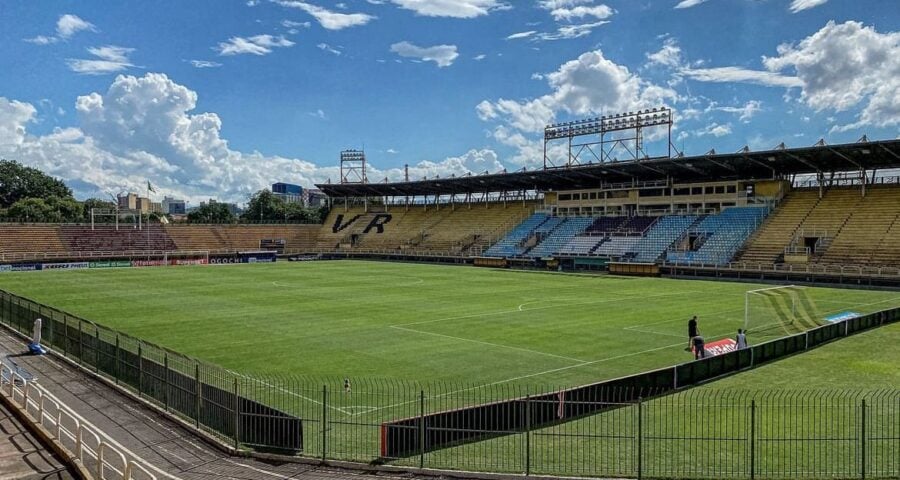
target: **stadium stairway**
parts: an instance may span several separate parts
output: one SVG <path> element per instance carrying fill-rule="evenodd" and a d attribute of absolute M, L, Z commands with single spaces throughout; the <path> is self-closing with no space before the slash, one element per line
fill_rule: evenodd
<path fill-rule="evenodd" d="M 631 259 L 636 262 L 643 263 L 655 263 L 674 242 L 680 238 L 697 222 L 700 217 L 693 215 L 671 215 L 661 217 L 646 234 L 637 241 L 629 250 L 632 255 Z"/>
<path fill-rule="evenodd" d="M 695 238 L 694 250 L 684 250 L 677 247 L 666 252 L 666 258 L 667 262 L 686 263 L 713 264 L 720 265 L 730 262 L 738 250 L 744 243 L 749 235 L 757 229 L 768 213 L 768 207 L 730 207 L 715 215 L 710 215 L 706 217 L 688 231 L 683 240 L 682 245 L 689 247 L 689 237 Z"/>
<path fill-rule="evenodd" d="M 577 235 L 583 232 L 594 223 L 593 217 L 570 217 L 561 219 L 553 230 L 546 234 L 540 242 L 527 253 L 530 256 L 538 258 L 549 256 L 558 253 Z"/>
<path fill-rule="evenodd" d="M 484 253 L 485 256 L 502 257 L 508 257 L 520 255 L 525 252 L 525 248 L 521 246 L 527 239 L 534 235 L 536 230 L 549 220 L 548 215 L 541 213 L 535 213 L 528 217 L 521 223 L 515 227 Z"/>

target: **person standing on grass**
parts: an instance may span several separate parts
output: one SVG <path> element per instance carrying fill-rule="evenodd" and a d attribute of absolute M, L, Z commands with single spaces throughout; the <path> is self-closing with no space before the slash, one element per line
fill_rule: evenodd
<path fill-rule="evenodd" d="M 693 339 L 699 335 L 697 317 L 693 316 L 691 320 L 689 320 L 688 325 L 688 330 L 689 344 L 685 351 L 690 351 L 692 346 Z"/>
<path fill-rule="evenodd" d="M 748 346 L 745 332 L 743 329 L 739 329 L 736 337 L 737 349 L 744 349 L 748 348 Z"/>
<path fill-rule="evenodd" d="M 349 378 L 345 378 L 344 381 L 344 390 L 346 394 L 350 394 L 352 393 L 352 389 L 351 382 Z"/>
<path fill-rule="evenodd" d="M 703 337 L 699 335 L 692 338 L 693 346 L 694 350 L 695 360 L 706 358 L 705 343 Z"/>

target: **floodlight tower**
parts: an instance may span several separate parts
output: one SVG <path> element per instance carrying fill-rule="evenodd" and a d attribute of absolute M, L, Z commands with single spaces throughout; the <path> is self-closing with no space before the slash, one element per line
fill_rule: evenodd
<path fill-rule="evenodd" d="M 628 160 L 639 160 L 650 157 L 644 149 L 644 128 L 667 128 L 667 157 L 671 159 L 673 147 L 671 136 L 674 120 L 672 109 L 661 107 L 579 120 L 548 125 L 544 131 L 544 168 L 569 167 L 595 161 L 601 163 L 615 160 L 614 154 L 620 153 L 626 156 Z M 548 144 L 562 140 L 567 141 L 565 162 L 555 162 L 548 153 Z"/>
<path fill-rule="evenodd" d="M 368 183 L 366 173 L 366 159 L 364 151 L 349 149 L 340 152 L 341 184 L 353 183 Z"/>

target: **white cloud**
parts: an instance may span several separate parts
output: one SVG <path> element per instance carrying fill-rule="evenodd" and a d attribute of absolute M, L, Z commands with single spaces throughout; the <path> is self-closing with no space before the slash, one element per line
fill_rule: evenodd
<path fill-rule="evenodd" d="M 295 29 L 299 27 L 306 28 L 311 28 L 311 22 L 299 22 L 288 20 L 284 20 L 280 23 L 283 27 L 291 29 Z"/>
<path fill-rule="evenodd" d="M 707 82 L 723 83 L 736 82 L 757 84 L 766 86 L 787 87 L 799 87 L 803 85 L 802 80 L 798 77 L 782 75 L 778 73 L 770 71 L 763 71 L 747 69 L 739 67 L 717 67 L 715 68 L 684 68 L 679 71 L 680 74 L 698 81 Z"/>
<path fill-rule="evenodd" d="M 515 33 L 508 36 L 505 38 L 508 40 L 527 38 L 532 36 L 538 32 L 533 30 L 531 31 L 527 31 Z"/>
<path fill-rule="evenodd" d="M 392 148 L 388 148 L 386 151 L 386 153 L 392 154 L 396 154 L 399 153 L 398 151 Z"/>
<path fill-rule="evenodd" d="M 599 21 L 589 23 L 570 25 L 565 25 L 559 26 L 556 32 L 546 32 L 537 34 L 537 38 L 544 41 L 563 40 L 578 38 L 588 35 L 592 32 L 594 28 L 607 24 L 610 21 Z"/>
<path fill-rule="evenodd" d="M 470 18 L 486 15 L 495 10 L 504 10 L 511 7 L 500 0 L 389 0 L 404 9 L 413 11 L 418 15 L 435 17 Z"/>
<path fill-rule="evenodd" d="M 793 13 L 798 13 L 798 12 L 816 7 L 826 3 L 829 0 L 793 0 L 789 7 L 790 11 Z"/>
<path fill-rule="evenodd" d="M 682 0 L 673 8 L 680 9 L 689 8 L 704 3 L 709 0 Z"/>
<path fill-rule="evenodd" d="M 163 74 L 150 73 L 140 77 L 119 75 L 107 90 L 78 97 L 76 104 L 78 126 L 58 129 L 43 136 L 29 135 L 25 127 L 36 118 L 36 108 L 30 104 L 0 97 L 0 157 L 17 160 L 65 180 L 81 197 L 125 190 L 142 191 L 149 179 L 161 194 L 181 196 L 193 202 L 213 198 L 244 203 L 250 194 L 271 184 L 277 178 L 306 186 L 340 178 L 337 166 L 321 167 L 305 160 L 233 150 L 221 136 L 222 120 L 214 113 L 194 113 L 198 98 L 196 92 L 174 82 Z M 488 149 L 474 150 L 439 161 L 426 160 L 410 165 L 410 176 L 414 178 L 459 175 L 469 172 L 496 171 L 502 169 L 495 152 Z M 403 179 L 403 171 L 399 168 L 380 170 L 370 164 L 370 178 Z"/>
<path fill-rule="evenodd" d="M 32 43 L 39 45 L 47 45 L 55 43 L 58 41 L 58 37 L 39 35 L 38 36 L 24 39 L 25 42 Z"/>
<path fill-rule="evenodd" d="M 100 75 L 118 72 L 134 66 L 130 61 L 129 56 L 135 49 L 130 48 L 109 45 L 100 47 L 91 47 L 87 49 L 89 53 L 98 58 L 92 59 L 68 59 L 67 63 L 72 71 L 81 74 L 96 75 Z"/>
<path fill-rule="evenodd" d="M 403 41 L 391 45 L 390 51 L 404 57 L 418 59 L 424 61 L 433 61 L 441 68 L 450 66 L 459 55 L 455 45 L 439 45 L 427 47 L 420 47 L 409 42 Z"/>
<path fill-rule="evenodd" d="M 314 112 L 308 112 L 309 115 L 323 120 L 327 118 L 326 114 L 325 113 L 322 109 L 318 109 Z"/>
<path fill-rule="evenodd" d="M 674 68 L 680 66 L 682 62 L 681 49 L 674 38 L 667 38 L 659 51 L 652 53 L 647 53 L 646 55 L 649 65 L 660 65 Z"/>
<path fill-rule="evenodd" d="M 486 55 L 484 54 L 480 54 L 472 58 L 475 59 L 473 60 L 480 61 L 486 58 Z"/>
<path fill-rule="evenodd" d="M 476 112 L 481 120 L 499 122 L 504 129 L 494 131 L 501 141 L 516 139 L 516 147 L 520 149 L 533 147 L 533 140 L 517 137 L 518 132 L 539 133 L 562 112 L 575 116 L 589 116 L 612 112 L 620 112 L 667 104 L 676 100 L 676 91 L 646 81 L 623 66 L 606 59 L 600 50 L 583 53 L 577 59 L 564 63 L 556 71 L 541 75 L 551 89 L 550 93 L 533 99 L 519 101 L 501 98 L 495 101 L 484 100 L 476 106 Z"/>
<path fill-rule="evenodd" d="M 211 61 L 199 60 L 190 60 L 190 64 L 196 68 L 215 68 L 223 66 L 221 63 Z"/>
<path fill-rule="evenodd" d="M 326 52 L 339 56 L 343 53 L 342 52 L 336 48 L 326 43 L 319 43 L 318 45 L 317 43 L 317 48 Z"/>
<path fill-rule="evenodd" d="M 34 121 L 37 111 L 35 107 L 30 104 L 16 101 L 12 101 L 0 96 L 0 144 L 15 145 L 20 145 L 24 140 L 26 131 L 25 126 L 28 123 Z"/>
<path fill-rule="evenodd" d="M 840 24 L 830 21 L 822 29 L 801 41 L 797 45 L 785 44 L 778 47 L 778 56 L 764 58 L 764 66 L 773 71 L 793 70 L 802 81 L 801 100 L 817 111 L 825 110 L 844 111 L 862 105 L 862 109 L 855 123 L 837 128 L 845 130 L 866 125 L 882 127 L 900 124 L 900 32 L 879 33 L 872 27 L 865 27 L 861 23 L 850 21 Z"/>
<path fill-rule="evenodd" d="M 377 17 L 363 13 L 345 13 L 335 12 L 322 7 L 301 1 L 289 0 L 276 0 L 275 3 L 284 7 L 300 9 L 310 15 L 317 20 L 322 27 L 331 30 L 339 30 L 350 27 L 364 25 Z"/>
<path fill-rule="evenodd" d="M 695 131 L 694 134 L 699 137 L 706 136 L 722 137 L 723 136 L 730 135 L 732 132 L 731 123 L 722 125 L 717 123 L 713 123 L 700 130 Z"/>
<path fill-rule="evenodd" d="M 570 21 L 576 18 L 579 19 L 586 17 L 593 17 L 597 19 L 604 19 L 608 18 L 614 14 L 613 9 L 603 4 L 594 6 L 585 6 L 581 5 L 572 7 L 562 7 L 551 10 L 551 14 L 556 21 Z"/>
<path fill-rule="evenodd" d="M 292 46 L 296 44 L 282 36 L 275 37 L 271 35 L 266 34 L 249 37 L 232 37 L 226 42 L 221 42 L 213 49 L 218 51 L 219 55 L 228 56 L 244 54 L 265 55 L 271 53 L 273 48 L 282 48 Z"/>
<path fill-rule="evenodd" d="M 61 16 L 57 22 L 57 33 L 60 38 L 67 39 L 81 31 L 97 31 L 94 25 L 73 14 L 65 14 Z"/>
<path fill-rule="evenodd" d="M 737 114 L 740 121 L 746 123 L 757 113 L 761 111 L 761 102 L 756 100 L 750 100 L 742 106 L 736 107 L 725 107 L 711 106 L 710 110 L 722 111 L 723 112 Z"/>
<path fill-rule="evenodd" d="M 92 23 L 88 22 L 73 14 L 64 14 L 58 19 L 56 29 L 56 36 L 51 36 L 39 35 L 32 38 L 25 39 L 26 42 L 42 45 L 46 45 L 55 43 L 61 40 L 67 40 L 80 31 L 96 31 L 96 27 Z"/>

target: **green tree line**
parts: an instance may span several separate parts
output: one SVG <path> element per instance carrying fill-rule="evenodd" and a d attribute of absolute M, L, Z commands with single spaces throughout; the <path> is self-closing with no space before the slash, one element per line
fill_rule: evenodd
<path fill-rule="evenodd" d="M 40 223 L 73 223 L 90 222 L 91 209 L 116 209 L 114 202 L 94 198 L 79 201 L 74 198 L 71 189 L 60 180 L 52 177 L 37 169 L 25 166 L 15 161 L 0 160 L 0 220 Z M 236 216 L 225 203 L 207 203 L 187 214 L 187 222 L 195 223 L 322 223 L 327 213 L 327 208 L 309 208 L 297 203 L 288 203 L 268 190 L 261 190 L 251 197 L 247 208 L 241 216 Z M 101 217 L 97 221 L 113 222 L 113 217 Z M 150 220 L 158 220 L 158 214 L 150 214 Z M 123 217 L 120 221 L 130 221 Z"/>

